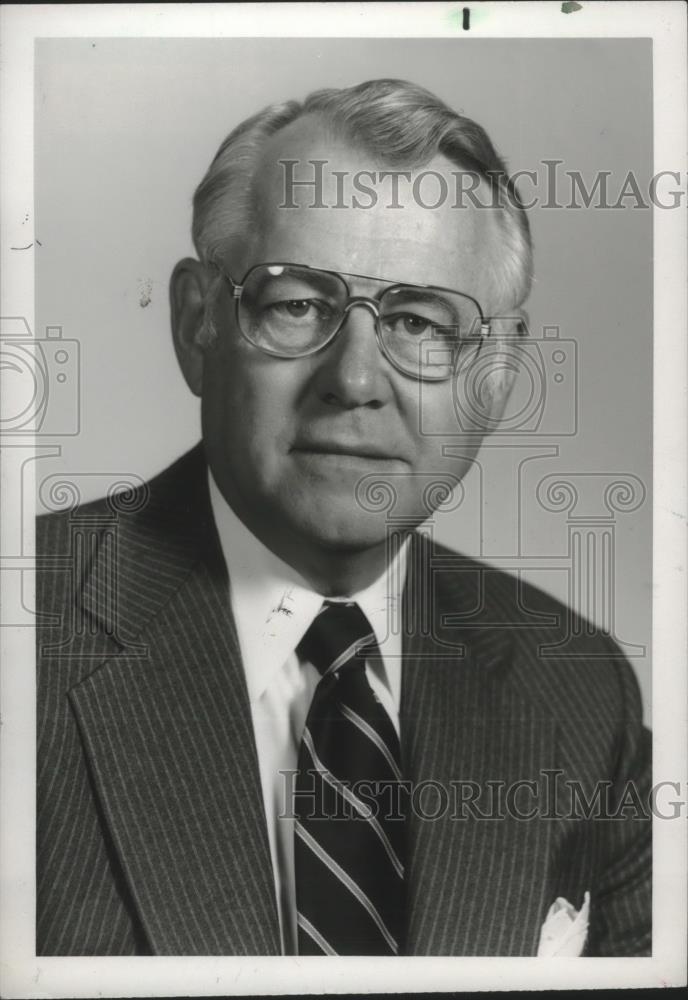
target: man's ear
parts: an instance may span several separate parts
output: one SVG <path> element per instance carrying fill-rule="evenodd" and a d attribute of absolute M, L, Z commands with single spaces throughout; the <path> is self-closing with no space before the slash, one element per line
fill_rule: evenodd
<path fill-rule="evenodd" d="M 194 258 L 183 258 L 175 267 L 170 278 L 170 300 L 172 333 L 177 359 L 188 386 L 195 395 L 200 396 L 202 388 L 205 353 L 201 340 L 201 335 L 204 325 L 205 301 L 210 283 L 210 276 L 205 266 Z"/>
<path fill-rule="evenodd" d="M 490 334 L 483 343 L 481 351 L 475 363 L 467 373 L 464 391 L 469 412 L 476 425 L 487 435 L 498 429 L 520 369 L 518 354 L 518 343 L 521 338 L 528 336 L 528 316 L 523 309 L 515 309 L 507 316 L 498 316 L 491 319 Z"/>

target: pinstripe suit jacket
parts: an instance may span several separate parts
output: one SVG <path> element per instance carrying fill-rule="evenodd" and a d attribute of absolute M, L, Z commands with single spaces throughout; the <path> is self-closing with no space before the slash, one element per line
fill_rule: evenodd
<path fill-rule="evenodd" d="M 39 580 L 38 701 L 37 955 L 176 955 L 279 954 L 278 917 L 247 692 L 228 596 L 228 580 L 210 510 L 204 458 L 199 446 L 134 495 L 38 519 Z M 579 906 L 585 889 L 592 893 L 589 954 L 646 955 L 650 947 L 650 825 L 632 808 L 616 819 L 586 818 L 570 808 L 572 781 L 593 804 L 595 783 L 602 781 L 616 803 L 633 780 L 643 796 L 649 780 L 649 734 L 641 726 L 639 695 L 631 669 L 608 639 L 579 636 L 554 649 L 573 621 L 566 609 L 540 592 L 417 538 L 411 547 L 404 602 L 401 728 L 405 775 L 424 791 L 409 825 L 407 952 L 425 955 L 535 955 L 544 914 L 559 894 Z M 528 779 L 537 785 L 522 786 L 505 809 L 504 790 Z M 540 815 L 527 821 L 523 816 L 536 802 Z"/>

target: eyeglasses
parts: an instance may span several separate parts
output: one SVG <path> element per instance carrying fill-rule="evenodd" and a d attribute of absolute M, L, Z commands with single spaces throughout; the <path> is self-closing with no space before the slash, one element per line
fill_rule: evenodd
<path fill-rule="evenodd" d="M 352 295 L 347 278 L 377 279 L 355 274 L 345 274 L 304 265 L 285 263 L 253 265 L 239 284 L 218 267 L 220 274 L 229 284 L 235 304 L 237 325 L 247 341 L 267 354 L 286 359 L 302 358 L 319 352 L 332 342 L 345 324 L 349 311 L 357 305 L 368 309 L 374 317 L 377 342 L 382 353 L 393 366 L 404 374 L 422 380 L 448 380 L 466 355 L 477 356 L 482 341 L 491 330 L 476 299 L 457 291 L 437 286 L 390 283 L 374 298 Z"/>

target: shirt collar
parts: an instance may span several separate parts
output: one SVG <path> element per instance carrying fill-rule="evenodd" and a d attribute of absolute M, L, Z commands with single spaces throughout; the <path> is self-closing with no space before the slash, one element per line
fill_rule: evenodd
<path fill-rule="evenodd" d="M 231 601 L 251 704 L 255 703 L 268 687 L 275 672 L 281 668 L 299 644 L 326 598 L 316 592 L 294 569 L 271 552 L 243 523 L 225 500 L 209 470 L 208 474 L 211 505 L 229 576 Z M 407 557 L 407 541 L 383 574 L 368 587 L 345 599 L 357 603 L 372 625 L 384 665 L 401 654 L 399 620 Z M 389 687 L 389 680 L 385 672 L 382 678 Z"/>

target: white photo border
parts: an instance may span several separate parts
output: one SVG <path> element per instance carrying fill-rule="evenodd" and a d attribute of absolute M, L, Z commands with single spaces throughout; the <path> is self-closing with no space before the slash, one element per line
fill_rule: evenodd
<path fill-rule="evenodd" d="M 649 987 L 680 985 L 686 981 L 686 814 L 677 822 L 654 819 L 653 958 L 643 959 L 408 958 L 136 957 L 35 958 L 34 950 L 35 884 L 35 694 L 33 629 L 6 627 L 0 631 L 2 650 L 0 757 L 0 827 L 2 995 L 16 997 L 152 996 L 464 991 L 468 990 Z M 2 46 L 0 127 L 3 135 L 1 198 L 3 214 L 33 212 L 34 39 L 55 37 L 363 37 L 544 38 L 645 37 L 654 40 L 654 172 L 679 169 L 685 182 L 686 118 L 686 9 L 682 2 L 646 2 L 629 5 L 589 2 L 565 16 L 559 2 L 482 3 L 473 8 L 470 32 L 456 30 L 464 4 L 448 3 L 322 3 L 83 5 L 5 5 L 0 12 Z M 653 650 L 654 782 L 678 782 L 686 799 L 686 567 L 685 552 L 686 474 L 686 214 L 681 211 L 654 211 L 654 379 Z M 2 274 L 0 316 L 23 316 L 35 330 L 33 253 L 14 254 L 4 225 L 0 251 Z M 12 544 L 4 534 L 15 528 L 22 533 L 22 552 L 32 552 L 33 524 L 8 508 L 3 519 L 3 569 L 11 567 Z M 7 456 L 3 454 L 3 492 L 7 492 Z M 32 492 L 32 469 L 26 468 L 24 486 Z M 27 580 L 27 600 L 34 584 Z"/>

